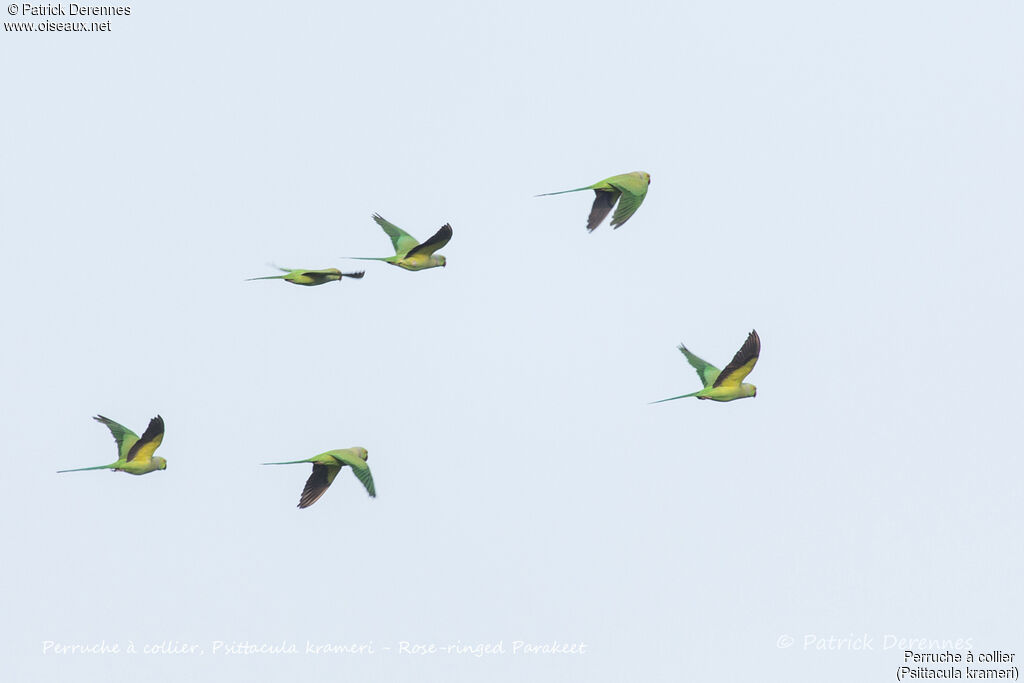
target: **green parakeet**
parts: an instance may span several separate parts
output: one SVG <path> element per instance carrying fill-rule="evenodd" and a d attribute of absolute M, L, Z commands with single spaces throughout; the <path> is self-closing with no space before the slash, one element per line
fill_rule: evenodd
<path fill-rule="evenodd" d="M 309 270 L 277 268 L 287 274 L 283 275 L 250 278 L 246 281 L 274 279 L 281 279 L 294 284 L 306 286 L 315 286 L 334 281 L 339 281 L 345 277 L 359 279 L 363 277 L 365 272 L 344 273 L 334 268 L 318 270 Z"/>
<path fill-rule="evenodd" d="M 164 431 L 164 422 L 160 415 L 153 417 L 141 438 L 129 429 L 103 416 L 97 416 L 93 418 L 106 425 L 111 432 L 118 446 L 119 457 L 117 461 L 108 465 L 62 470 L 57 473 L 104 469 L 125 472 L 136 475 L 142 475 L 153 471 L 166 469 L 166 459 L 152 455 L 162 442 Z"/>
<path fill-rule="evenodd" d="M 735 355 L 731 362 L 721 371 L 693 354 L 682 344 L 677 348 L 684 354 L 691 366 L 695 368 L 704 385 L 703 390 L 653 402 L 656 403 L 694 396 L 702 400 L 707 399 L 724 402 L 756 396 L 756 386 L 742 382 L 753 369 L 758 359 L 760 351 L 760 341 L 756 331 L 751 331 L 742 347 Z"/>
<path fill-rule="evenodd" d="M 303 460 L 281 462 L 263 463 L 265 465 L 276 465 L 312 463 L 313 468 L 300 497 L 298 508 L 308 508 L 324 494 L 342 468 L 347 465 L 351 468 L 354 474 L 365 487 L 370 497 L 376 497 L 373 479 L 367 463 L 368 453 L 366 449 L 361 447 L 352 447 L 345 449 L 331 450 Z"/>
<path fill-rule="evenodd" d="M 593 231 L 605 218 L 618 200 L 618 206 L 612 218 L 611 225 L 616 228 L 624 224 L 637 210 L 646 196 L 650 182 L 650 174 L 638 171 L 614 176 L 600 181 L 592 185 L 571 190 L 542 194 L 536 196 L 548 196 L 594 189 L 596 196 L 587 223 L 587 231 Z"/>
<path fill-rule="evenodd" d="M 359 260 L 374 260 L 383 261 L 411 271 L 417 271 L 446 265 L 446 257 L 435 253 L 449 242 L 453 233 L 451 225 L 446 223 L 429 239 L 421 243 L 404 231 L 386 220 L 378 214 L 373 214 L 373 220 L 390 236 L 395 252 L 395 256 L 383 257 L 347 257 Z"/>

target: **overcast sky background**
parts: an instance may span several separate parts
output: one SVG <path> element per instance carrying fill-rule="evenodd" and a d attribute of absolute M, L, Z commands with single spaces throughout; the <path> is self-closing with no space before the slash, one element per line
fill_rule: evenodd
<path fill-rule="evenodd" d="M 284 5 L 264 2 L 138 3 L 106 33 L 4 33 L 0 222 L 8 285 L 3 292 L 0 514 L 4 520 L 0 650 L 14 681 L 349 680 L 368 681 L 887 680 L 903 662 L 901 639 L 954 640 L 974 652 L 1024 648 L 1021 531 L 1022 296 L 1024 8 L 1017 2 L 548 3 L 392 2 Z M 700 388 L 677 343 L 722 368 L 755 327 L 763 340 L 755 400 L 650 402 Z M 112 462 L 116 447 L 95 413 L 142 432 L 151 416 L 165 417 L 167 470 L 142 477 L 99 471 L 57 475 L 56 470 Z M 653 175 L 648 199 L 624 228 L 584 231 L 592 193 L 533 198 L 637 169 Z M 371 501 L 348 471 L 308 510 L 294 508 L 310 468 L 258 466 L 355 445 L 367 447 L 379 497 Z M 391 242 L 369 218 L 376 211 L 422 240 L 449 221 L 448 268 L 415 273 L 340 256 L 387 256 Z M 366 278 L 310 288 L 244 278 L 272 274 L 268 261 L 292 267 L 367 269 Z M 399 644 L 503 644 L 507 655 L 400 655 Z M 136 645 L 136 655 L 44 655 L 44 642 Z M 512 655 L 513 641 L 587 643 L 585 655 Z M 297 646 L 300 654 L 214 655 L 213 643 Z M 302 655 L 306 643 L 372 643 L 374 655 Z M 198 644 L 205 655 L 142 654 L 145 644 Z M 817 650 L 826 638 L 861 638 L 868 649 Z"/>

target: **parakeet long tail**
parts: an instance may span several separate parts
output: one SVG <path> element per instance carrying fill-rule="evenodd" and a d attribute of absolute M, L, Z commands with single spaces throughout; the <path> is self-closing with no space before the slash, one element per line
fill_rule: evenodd
<path fill-rule="evenodd" d="M 546 193 L 535 195 L 535 197 L 544 196 L 549 196 L 561 194 L 581 191 L 593 189 L 590 185 L 585 187 L 583 187 L 570 190 L 548 193 Z"/>
<path fill-rule="evenodd" d="M 699 392 L 695 392 L 687 394 L 651 402 L 648 404 L 654 404 L 683 398 L 692 397 L 696 395 L 701 392 L 697 391 Z"/>
<path fill-rule="evenodd" d="M 114 467 L 117 463 L 113 463 L 107 465 L 90 467 L 78 468 L 58 471 L 57 473 L 61 473 L 79 471 L 93 470 L 106 469 L 110 469 Z"/>

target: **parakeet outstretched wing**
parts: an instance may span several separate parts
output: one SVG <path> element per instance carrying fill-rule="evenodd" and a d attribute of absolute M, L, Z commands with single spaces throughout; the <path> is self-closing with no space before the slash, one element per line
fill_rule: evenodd
<path fill-rule="evenodd" d="M 340 470 L 340 465 L 329 465 L 314 463 L 312 472 L 305 485 L 301 495 L 298 507 L 303 508 L 308 507 L 317 501 L 327 490 Z"/>
<path fill-rule="evenodd" d="M 609 183 L 621 193 L 617 208 L 612 218 L 611 224 L 614 229 L 623 224 L 633 215 L 643 202 L 647 193 L 648 185 L 644 178 L 629 174 Z"/>
<path fill-rule="evenodd" d="M 118 446 L 119 458 L 124 459 L 134 445 L 139 439 L 138 435 L 131 430 L 101 415 L 97 415 L 93 419 L 106 425 L 111 432 Z"/>
<path fill-rule="evenodd" d="M 330 452 L 335 458 L 351 467 L 354 474 L 364 486 L 371 497 L 376 497 L 374 482 L 367 462 L 347 449 Z"/>
<path fill-rule="evenodd" d="M 388 221 L 378 214 L 373 214 L 373 220 L 387 233 L 391 240 L 397 256 L 403 256 L 408 252 L 419 244 L 417 240 L 406 232 Z"/>
<path fill-rule="evenodd" d="M 760 341 L 756 331 L 751 331 L 741 349 L 737 352 L 732 360 L 722 371 L 714 381 L 713 387 L 738 387 L 752 370 L 758 360 L 760 349 Z"/>
<path fill-rule="evenodd" d="M 596 196 L 590 213 L 588 217 L 587 226 L 588 232 L 592 232 L 607 216 L 621 195 L 621 191 L 595 190 Z"/>
<path fill-rule="evenodd" d="M 133 462 L 146 463 L 150 462 L 153 454 L 162 442 L 164 434 L 164 423 L 162 417 L 159 415 L 151 419 L 151 420 L 142 437 L 138 439 L 128 452 L 126 458 L 126 462 Z"/>
<path fill-rule="evenodd" d="M 445 246 L 451 239 L 453 232 L 450 224 L 445 224 L 432 236 L 427 240 L 409 250 L 405 255 L 406 259 L 420 253 L 429 256 Z"/>

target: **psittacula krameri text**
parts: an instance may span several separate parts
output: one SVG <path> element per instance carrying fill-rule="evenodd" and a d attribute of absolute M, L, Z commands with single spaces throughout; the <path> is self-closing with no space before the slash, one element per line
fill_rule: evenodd
<path fill-rule="evenodd" d="M 756 331 L 751 331 L 742 347 L 735 355 L 731 362 L 721 371 L 690 352 L 684 345 L 680 344 L 678 348 L 686 357 L 691 366 L 695 368 L 704 385 L 703 390 L 654 402 L 656 403 L 694 396 L 700 399 L 708 399 L 718 401 L 728 401 L 756 396 L 756 387 L 743 381 L 756 365 L 760 351 L 760 341 Z"/>
<path fill-rule="evenodd" d="M 279 270 L 284 271 L 285 275 L 268 276 L 251 278 L 247 280 L 283 279 L 294 284 L 306 286 L 315 286 L 334 281 L 339 281 L 344 277 L 359 279 L 364 276 L 365 271 L 346 273 L 334 268 L 314 270 L 291 269 L 278 267 Z"/>
<path fill-rule="evenodd" d="M 610 177 L 588 186 L 565 191 L 541 194 L 536 196 L 547 196 L 589 190 L 594 190 L 596 196 L 587 223 L 587 230 L 592 231 L 604 220 L 618 200 L 618 205 L 611 222 L 613 229 L 621 226 L 636 212 L 646 196 L 650 182 L 650 174 L 638 171 Z"/>
<path fill-rule="evenodd" d="M 324 494 L 342 468 L 348 465 L 372 498 L 376 495 L 373 479 L 367 463 L 368 451 L 360 446 L 343 449 L 331 450 L 303 460 L 281 462 L 263 463 L 265 465 L 276 465 L 313 463 L 313 470 L 307 481 L 300 497 L 298 508 L 308 508 Z"/>
<path fill-rule="evenodd" d="M 395 256 L 383 257 L 348 257 L 360 260 L 374 260 L 383 261 L 411 271 L 417 271 L 446 265 L 446 257 L 435 253 L 449 242 L 453 233 L 451 225 L 446 223 L 431 237 L 421 244 L 410 235 L 385 219 L 378 214 L 373 214 L 373 220 L 390 236 L 395 252 Z"/>
<path fill-rule="evenodd" d="M 125 472 L 136 475 L 142 475 L 153 471 L 166 469 L 166 459 L 152 455 L 160 445 L 164 434 L 164 422 L 160 415 L 153 417 L 141 438 L 129 429 L 103 416 L 97 416 L 93 418 L 106 425 L 111 432 L 118 446 L 119 457 L 117 461 L 108 465 L 62 470 L 57 473 L 104 469 Z"/>

